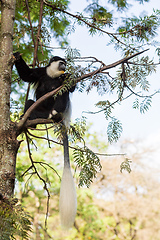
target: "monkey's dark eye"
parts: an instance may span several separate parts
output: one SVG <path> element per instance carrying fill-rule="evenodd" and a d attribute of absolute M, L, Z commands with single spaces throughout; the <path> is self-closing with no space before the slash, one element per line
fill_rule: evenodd
<path fill-rule="evenodd" d="M 66 67 L 66 63 L 61 61 L 60 64 L 61 65 L 65 65 Z"/>

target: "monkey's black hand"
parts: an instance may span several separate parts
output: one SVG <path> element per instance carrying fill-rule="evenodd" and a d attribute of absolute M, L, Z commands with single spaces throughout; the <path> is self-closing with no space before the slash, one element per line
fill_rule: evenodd
<path fill-rule="evenodd" d="M 19 61 L 21 58 L 21 54 L 18 52 L 14 53 L 13 55 L 15 59 L 15 61 Z"/>
<path fill-rule="evenodd" d="M 72 74 L 68 73 L 64 73 L 63 75 L 65 76 L 65 79 L 69 79 Z"/>

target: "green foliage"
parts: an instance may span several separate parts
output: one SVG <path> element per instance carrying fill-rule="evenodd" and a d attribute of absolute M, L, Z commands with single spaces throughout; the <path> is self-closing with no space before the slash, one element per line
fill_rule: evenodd
<path fill-rule="evenodd" d="M 90 239 L 99 240 L 97 239 L 102 239 L 101 237 L 103 233 L 105 233 L 106 230 L 105 223 L 104 219 L 101 219 L 99 212 L 98 205 L 97 207 L 94 203 L 94 200 L 92 192 L 87 189 L 87 191 L 83 189 L 80 189 L 78 192 L 78 210 L 77 208 L 78 215 L 77 220 L 76 222 L 79 227 L 79 233 L 77 231 L 77 234 L 73 237 L 77 237 L 80 240 L 82 235 L 84 240 Z M 79 221 L 78 221 L 81 217 L 82 221 L 81 225 L 79 226 Z M 76 238 L 72 238 L 70 239 L 74 239 Z"/>
<path fill-rule="evenodd" d="M 159 46 L 156 50 L 157 54 L 159 58 L 159 62 L 160 60 L 160 49 Z"/>
<path fill-rule="evenodd" d="M 127 0 L 109 0 L 109 2 L 116 6 L 119 11 L 121 11 L 125 10 L 128 6 Z"/>
<path fill-rule="evenodd" d="M 0 202 L 1 202 L 0 207 L 0 239 L 3 240 L 8 240 L 17 239 L 17 237 L 21 237 L 19 238 L 28 240 L 27 239 L 29 240 L 29 233 L 31 230 L 31 218 L 27 212 L 25 212 L 21 205 L 22 204 L 19 204 L 17 199 L 13 199 L 9 200 L 5 199 L 2 199 Z"/>
<path fill-rule="evenodd" d="M 73 124 L 72 124 L 70 129 L 69 130 L 70 141 L 72 142 L 76 142 L 77 140 L 79 141 L 83 141 L 84 143 L 84 139 L 83 138 L 86 133 L 87 128 L 86 125 L 86 117 L 82 116 L 82 118 L 77 118 Z"/>
<path fill-rule="evenodd" d="M 105 111 L 104 112 L 104 113 L 107 120 L 110 118 L 108 117 L 111 117 L 113 106 L 110 102 L 111 101 L 106 100 L 108 101 L 99 101 L 96 105 L 97 107 Z"/>
<path fill-rule="evenodd" d="M 145 111 L 147 111 L 151 105 L 152 100 L 151 97 L 147 97 L 145 98 L 144 98 L 140 105 L 140 111 L 141 113 L 145 113 Z"/>
<path fill-rule="evenodd" d="M 56 38 L 57 42 L 58 40 L 60 44 L 68 43 L 66 41 L 65 31 L 70 22 L 66 19 L 65 15 L 57 11 L 53 11 L 52 9 L 45 6 L 44 5 L 43 17 L 40 40 L 41 38 L 42 43 L 49 43 L 52 37 Z M 24 46 L 23 50 L 25 51 L 26 47 L 26 43 L 28 48 L 26 52 L 30 55 L 34 50 L 33 45 L 33 41 L 31 33 L 31 27 L 29 21 L 25 21 L 28 17 L 28 13 L 26 5 L 24 1 L 20 0 L 17 1 L 16 9 L 15 30 L 15 36 L 14 40 L 15 44 L 14 46 L 17 50 L 17 45 L 19 50 Z M 35 0 L 33 1 L 29 1 L 28 4 L 29 4 L 30 16 L 32 23 L 34 36 L 37 36 L 40 7 L 40 3 Z M 60 0 L 62 1 L 55 1 L 54 3 L 55 7 L 59 7 L 60 8 L 65 9 L 68 7 L 69 1 L 65 0 L 65 1 Z M 43 49 L 43 53 L 48 53 L 49 51 L 44 48 Z M 29 54 L 28 50 L 32 51 Z M 39 49 L 39 53 L 41 51 L 40 47 Z M 46 59 L 46 56 L 44 56 L 44 59 Z M 53 33 L 53 35 L 50 34 Z"/>
<path fill-rule="evenodd" d="M 122 174 L 123 170 L 125 170 L 130 173 L 131 171 L 131 167 L 130 166 L 131 160 L 130 160 L 127 158 L 126 157 L 125 161 L 122 162 L 120 166 L 120 171 Z"/>
<path fill-rule="evenodd" d="M 133 103 L 133 106 L 131 106 L 135 109 L 139 109 L 139 99 L 137 97 Z"/>
<path fill-rule="evenodd" d="M 149 2 L 151 0 L 135 0 L 141 3 L 142 4 L 145 2 Z"/>
<path fill-rule="evenodd" d="M 152 99 L 152 97 L 144 97 L 142 101 L 139 103 L 139 99 L 136 98 L 134 102 L 133 103 L 133 108 L 135 109 L 139 109 L 140 111 L 140 113 L 144 113 L 149 110 L 149 107 L 151 107 Z"/>
<path fill-rule="evenodd" d="M 122 126 L 121 122 L 114 117 L 112 117 L 112 119 L 109 123 L 107 128 L 107 132 L 108 138 L 109 143 L 113 143 L 115 140 L 115 142 L 118 141 L 118 140 L 121 135 L 123 129 Z"/>
<path fill-rule="evenodd" d="M 105 25 L 111 26 L 112 24 L 113 18 L 112 20 L 112 15 L 111 13 L 107 11 L 107 9 L 102 6 L 101 6 L 97 3 L 94 2 L 94 3 L 88 5 L 86 9 L 84 11 L 90 14 L 90 16 L 92 19 L 92 24 L 94 24 L 94 26 L 100 27 L 107 26 Z M 90 32 L 93 33 L 94 29 L 92 28 L 91 27 Z"/>
<path fill-rule="evenodd" d="M 120 34 L 121 32 L 121 37 L 123 37 L 127 40 L 125 41 L 134 41 L 134 39 L 139 42 L 135 43 L 135 44 L 146 41 L 147 42 L 157 35 L 157 30 L 159 26 L 159 11 L 154 10 L 154 13 L 149 16 L 137 17 L 135 16 L 131 18 L 127 18 L 123 20 L 123 24 L 125 25 L 119 27 L 117 30 Z"/>
<path fill-rule="evenodd" d="M 93 178 L 95 178 L 98 171 L 102 170 L 101 169 L 100 159 L 98 157 L 93 151 L 88 148 L 85 145 L 83 149 L 78 147 L 76 148 L 78 149 L 74 149 L 73 156 L 76 163 L 79 169 L 80 168 L 81 170 L 79 176 L 79 186 L 83 186 L 84 185 L 88 187 L 89 187 L 92 182 L 93 182 Z"/>

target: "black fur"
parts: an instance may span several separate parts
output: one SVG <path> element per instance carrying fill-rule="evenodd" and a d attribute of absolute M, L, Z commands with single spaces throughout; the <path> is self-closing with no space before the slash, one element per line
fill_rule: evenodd
<path fill-rule="evenodd" d="M 35 92 L 36 100 L 37 100 L 44 95 L 49 92 L 61 86 L 68 76 L 68 74 L 62 74 L 58 77 L 54 78 L 52 78 L 48 76 L 46 71 L 47 69 L 53 61 L 57 61 L 62 60 L 65 64 L 66 62 L 64 59 L 57 56 L 56 56 L 52 58 L 51 59 L 49 63 L 46 67 L 34 68 L 29 68 L 29 67 L 22 58 L 20 54 L 18 52 L 14 54 L 15 59 L 15 65 L 17 70 L 20 77 L 23 81 L 31 83 L 35 85 Z M 69 107 L 69 92 L 73 92 L 75 90 L 75 86 L 72 87 L 72 88 L 65 92 L 61 95 L 58 95 L 55 100 L 54 97 L 51 97 L 41 103 L 31 114 L 29 118 L 31 120 L 38 118 L 43 118 L 48 119 L 51 114 L 52 110 L 54 110 L 58 113 L 57 116 L 53 116 L 52 118 L 56 121 L 60 121 L 63 116 L 64 111 Z M 24 112 L 24 114 L 27 110 L 34 102 L 33 100 L 28 100 L 25 105 Z"/>

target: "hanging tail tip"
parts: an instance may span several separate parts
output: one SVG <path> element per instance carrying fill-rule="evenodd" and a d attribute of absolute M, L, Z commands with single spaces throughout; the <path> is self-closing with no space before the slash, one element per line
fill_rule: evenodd
<path fill-rule="evenodd" d="M 76 190 L 71 170 L 69 167 L 65 167 L 63 171 L 62 181 L 61 182 L 60 197 L 60 201 L 59 205 L 60 211 L 60 215 L 62 228 L 67 229 L 71 228 L 74 224 L 77 208 L 77 203 Z"/>

